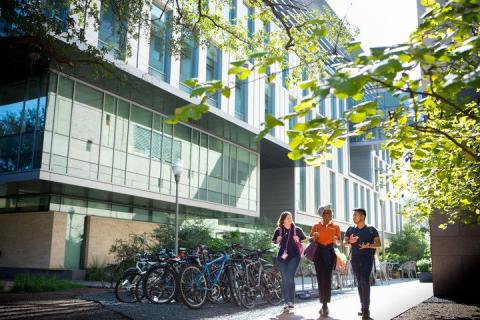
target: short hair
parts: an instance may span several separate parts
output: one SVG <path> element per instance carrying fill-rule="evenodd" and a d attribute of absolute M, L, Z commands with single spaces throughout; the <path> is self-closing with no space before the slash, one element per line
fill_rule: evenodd
<path fill-rule="evenodd" d="M 283 211 L 280 216 L 277 223 L 278 227 L 283 227 L 284 221 L 288 215 L 292 215 L 291 212 L 287 211 Z"/>
<path fill-rule="evenodd" d="M 326 214 L 328 214 L 333 215 L 333 211 L 329 208 L 325 208 L 327 209 L 324 209 L 321 215 Z"/>
<path fill-rule="evenodd" d="M 356 208 L 352 210 L 355 212 L 357 212 L 361 214 L 366 218 L 367 216 L 366 210 L 363 208 Z"/>

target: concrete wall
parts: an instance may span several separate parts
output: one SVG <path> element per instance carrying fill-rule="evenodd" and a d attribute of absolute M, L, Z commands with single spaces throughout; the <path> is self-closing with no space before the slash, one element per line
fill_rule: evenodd
<path fill-rule="evenodd" d="M 262 216 L 275 221 L 277 220 L 282 211 L 289 211 L 294 212 L 295 204 L 295 192 L 294 167 L 289 168 L 267 169 L 261 170 L 260 175 L 260 212 Z"/>
<path fill-rule="evenodd" d="M 0 267 L 21 268 L 35 268 L 58 269 L 64 267 L 65 242 L 66 222 L 66 214 L 61 212 L 41 212 L 37 213 L 22 213 L 0 214 Z"/>
<path fill-rule="evenodd" d="M 473 293 L 466 293 L 471 292 L 480 286 L 480 226 L 466 226 L 459 223 L 449 226 L 444 230 L 437 228 L 441 223 L 445 222 L 445 218 L 437 213 L 430 224 L 431 230 L 432 262 L 434 296 L 469 302 L 480 302 L 480 295 Z"/>
<path fill-rule="evenodd" d="M 128 240 L 131 233 L 132 234 L 151 233 L 159 225 L 156 223 L 144 222 L 93 216 L 87 216 L 85 223 L 85 236 L 84 240 L 85 248 L 84 255 L 85 253 L 84 266 L 87 268 L 93 264 L 108 264 L 114 262 L 114 255 L 109 252 L 116 239 Z"/>

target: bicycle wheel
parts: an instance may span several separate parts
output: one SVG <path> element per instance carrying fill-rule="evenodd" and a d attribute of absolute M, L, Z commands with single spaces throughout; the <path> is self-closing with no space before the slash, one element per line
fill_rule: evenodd
<path fill-rule="evenodd" d="M 227 273 L 229 284 L 230 289 L 231 297 L 233 301 L 237 306 L 241 306 L 240 297 L 240 290 L 241 280 L 239 272 L 234 269 L 230 269 Z"/>
<path fill-rule="evenodd" d="M 181 299 L 184 303 L 188 307 L 192 309 L 197 309 L 201 308 L 206 301 L 208 289 L 207 285 L 207 281 L 203 273 L 198 266 L 191 265 L 184 268 L 179 276 L 179 284 L 177 287 L 179 291 Z"/>
<path fill-rule="evenodd" d="M 143 272 L 135 287 L 135 295 L 136 299 L 138 302 L 142 302 L 147 298 L 144 284 L 145 283 L 144 281 L 146 274 L 147 273 Z"/>
<path fill-rule="evenodd" d="M 240 298 L 241 305 L 246 308 L 250 309 L 254 307 L 255 305 L 257 293 L 256 289 L 253 285 L 248 283 L 246 273 L 242 276 L 242 283 L 239 288 Z M 249 274 L 250 279 L 255 279 L 254 274 Z"/>
<path fill-rule="evenodd" d="M 138 272 L 134 273 L 130 273 L 126 274 L 121 278 L 117 282 L 115 288 L 115 295 L 117 299 L 121 302 L 129 303 L 133 303 L 137 301 L 135 293 L 136 286 L 142 275 Z"/>
<path fill-rule="evenodd" d="M 264 292 L 264 296 L 268 303 L 272 305 L 279 305 L 282 301 L 281 278 L 281 273 L 274 267 L 268 269 L 264 271 L 262 278 L 262 285 Z"/>
<path fill-rule="evenodd" d="M 171 301 L 175 296 L 176 292 L 176 280 L 174 272 L 166 266 L 163 265 L 154 267 L 148 271 L 144 278 L 144 286 L 147 299 L 151 302 L 158 304 L 167 303 Z"/>

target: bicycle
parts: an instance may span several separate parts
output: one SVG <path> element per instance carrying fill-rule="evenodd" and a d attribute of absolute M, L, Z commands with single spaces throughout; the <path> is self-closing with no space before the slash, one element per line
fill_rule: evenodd
<path fill-rule="evenodd" d="M 130 268 L 126 270 L 121 278 L 116 282 L 115 289 L 115 295 L 118 301 L 128 303 L 133 303 L 141 300 L 144 297 L 139 297 L 138 294 L 137 286 L 143 275 L 152 263 L 150 257 L 148 257 L 137 254 L 135 257 L 136 263 L 135 267 Z"/>
<path fill-rule="evenodd" d="M 235 244 L 225 249 L 225 252 L 219 254 L 217 258 L 202 264 L 197 256 L 197 264 L 190 264 L 183 269 L 179 275 L 179 284 L 178 286 L 180 297 L 187 307 L 194 309 L 199 309 L 204 305 L 207 299 L 212 302 L 228 302 L 231 298 L 231 294 L 229 285 L 230 281 L 228 277 L 228 264 L 230 257 L 227 251 L 239 245 Z M 205 254 L 205 248 L 201 246 L 199 254 Z"/>

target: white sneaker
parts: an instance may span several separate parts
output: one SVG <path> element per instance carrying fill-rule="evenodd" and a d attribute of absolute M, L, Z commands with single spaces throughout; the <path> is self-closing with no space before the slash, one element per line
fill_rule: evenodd
<path fill-rule="evenodd" d="M 283 307 L 284 312 L 285 311 L 289 309 L 289 305 L 287 304 L 286 303 Z"/>
<path fill-rule="evenodd" d="M 294 309 L 294 304 L 291 302 L 288 303 L 288 308 L 290 309 Z"/>

